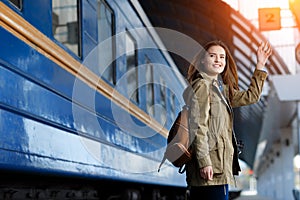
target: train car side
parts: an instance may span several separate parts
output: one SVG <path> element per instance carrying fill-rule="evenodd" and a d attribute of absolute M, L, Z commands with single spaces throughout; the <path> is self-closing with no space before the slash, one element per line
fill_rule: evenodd
<path fill-rule="evenodd" d="M 25 172 L 83 178 L 120 181 L 180 187 L 184 187 L 184 180 L 171 165 L 166 165 L 161 173 L 157 173 L 157 168 L 164 150 L 167 130 L 175 114 L 180 108 L 180 98 L 176 94 L 185 89 L 175 72 L 171 69 L 164 55 L 134 9 L 129 1 L 76 1 L 71 5 L 61 5 L 56 1 L 38 1 L 34 5 L 25 0 L 19 5 L 12 1 L 4 0 L 0 2 L 1 19 L 0 35 L 4 44 L 0 51 L 0 109 L 1 161 L 0 166 L 3 171 Z M 58 12 L 77 8 L 77 22 L 69 21 L 65 24 L 56 23 L 63 20 Z M 110 21 L 111 29 L 102 39 L 99 35 L 101 22 L 98 12 L 101 8 L 105 14 L 104 21 Z M 171 118 L 167 117 L 167 113 L 173 113 Z M 61 30 L 67 26 L 67 31 Z"/>

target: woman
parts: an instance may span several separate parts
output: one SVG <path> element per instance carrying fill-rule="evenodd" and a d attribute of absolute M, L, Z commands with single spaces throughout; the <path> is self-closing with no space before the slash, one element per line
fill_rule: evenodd
<path fill-rule="evenodd" d="M 204 200 L 228 200 L 228 184 L 234 184 L 234 175 L 239 175 L 240 167 L 238 161 L 238 149 L 233 127 L 233 115 L 232 108 L 256 103 L 259 99 L 267 74 L 263 69 L 269 56 L 273 53 L 268 43 L 261 43 L 257 51 L 257 61 L 256 68 L 253 74 L 249 88 L 245 91 L 239 91 L 237 69 L 233 58 L 225 44 L 220 41 L 213 41 L 206 44 L 196 57 L 189 67 L 188 74 L 188 80 L 192 88 L 187 89 L 184 93 L 185 102 L 190 105 L 190 133 L 192 138 L 193 158 L 187 165 L 186 170 L 186 176 L 187 183 L 190 189 L 190 195 L 191 199 Z"/>

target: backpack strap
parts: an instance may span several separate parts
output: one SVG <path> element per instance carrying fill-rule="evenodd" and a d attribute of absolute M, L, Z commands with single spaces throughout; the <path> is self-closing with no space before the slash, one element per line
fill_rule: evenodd
<path fill-rule="evenodd" d="M 185 164 L 179 168 L 178 171 L 181 175 L 182 174 L 186 171 L 186 165 Z M 165 154 L 158 168 L 158 172 L 160 172 L 161 167 L 165 161 L 166 159 L 166 157 Z"/>
<path fill-rule="evenodd" d="M 166 159 L 165 153 L 164 156 L 158 168 L 158 172 L 160 172 L 161 167 L 165 161 Z"/>
<path fill-rule="evenodd" d="M 179 168 L 178 171 L 181 175 L 182 174 L 186 171 L 186 164 L 185 164 Z"/>

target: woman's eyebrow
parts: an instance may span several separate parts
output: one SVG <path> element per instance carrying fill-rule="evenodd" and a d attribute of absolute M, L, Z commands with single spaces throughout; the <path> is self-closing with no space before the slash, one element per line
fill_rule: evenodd
<path fill-rule="evenodd" d="M 218 53 L 213 52 L 209 52 L 207 53 L 217 55 Z M 227 54 L 222 54 L 224 53 L 220 54 L 219 55 L 225 56 Z"/>

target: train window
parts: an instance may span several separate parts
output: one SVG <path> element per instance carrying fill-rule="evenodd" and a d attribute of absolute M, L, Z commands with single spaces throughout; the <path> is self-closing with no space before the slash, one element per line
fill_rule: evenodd
<path fill-rule="evenodd" d="M 106 80 L 113 84 L 115 84 L 116 78 L 116 72 L 114 59 L 115 51 L 115 41 L 113 35 L 114 37 L 114 14 L 112 10 L 104 1 L 100 0 L 98 0 L 98 29 L 99 51 L 99 56 L 100 64 L 99 64 L 101 76 Z"/>
<path fill-rule="evenodd" d="M 60 42 L 77 55 L 80 56 L 80 38 L 79 14 L 79 5 L 78 0 L 71 0 L 65 1 L 57 0 L 53 0 L 52 3 L 52 29 L 54 38 Z"/>
<path fill-rule="evenodd" d="M 150 59 L 146 57 L 146 106 L 147 112 L 148 112 L 150 116 L 154 116 L 154 88 L 153 71 L 153 65 L 150 60 Z"/>
<path fill-rule="evenodd" d="M 10 0 L 8 1 L 20 10 L 22 9 L 22 7 L 23 1 L 21 0 Z"/>
<path fill-rule="evenodd" d="M 166 119 L 166 89 L 165 85 L 166 85 L 164 80 L 161 76 L 160 78 L 160 101 L 161 109 L 159 113 L 160 113 L 160 118 L 161 122 L 165 123 Z"/>
<path fill-rule="evenodd" d="M 126 32 L 126 54 L 127 72 L 126 76 L 127 80 L 127 87 L 128 95 L 130 98 L 132 100 L 137 103 L 139 102 L 138 95 L 138 71 L 136 65 L 136 50 L 135 52 L 136 47 L 136 43 L 134 39 L 129 32 Z"/>

